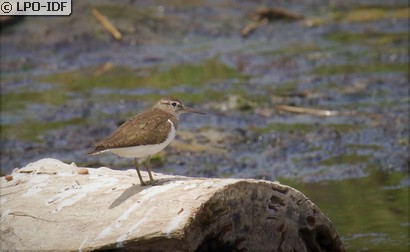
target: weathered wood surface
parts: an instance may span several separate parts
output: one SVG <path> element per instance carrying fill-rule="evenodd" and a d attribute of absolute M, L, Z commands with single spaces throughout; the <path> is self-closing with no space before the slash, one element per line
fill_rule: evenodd
<path fill-rule="evenodd" d="M 157 183 L 153 186 L 140 187 L 134 170 L 119 171 L 103 168 L 85 170 L 53 159 L 42 159 L 19 170 L 15 170 L 8 179 L 0 177 L 1 195 L 0 208 L 1 212 L 0 225 L 1 231 L 0 250 L 48 250 L 85 251 L 105 249 L 114 249 L 154 251 L 334 251 L 344 251 L 343 245 L 330 220 L 308 199 L 301 193 L 291 187 L 268 181 L 237 179 L 215 179 L 193 178 L 154 174 Z"/>

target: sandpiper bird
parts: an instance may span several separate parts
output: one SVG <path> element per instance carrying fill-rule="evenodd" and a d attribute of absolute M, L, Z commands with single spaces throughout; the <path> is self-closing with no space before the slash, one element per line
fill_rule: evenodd
<path fill-rule="evenodd" d="M 159 152 L 172 142 L 175 137 L 180 115 L 184 113 L 192 113 L 205 114 L 187 107 L 179 100 L 171 97 L 170 97 L 163 97 L 151 108 L 131 118 L 114 131 L 109 137 L 93 145 L 93 150 L 87 154 L 93 155 L 108 151 L 123 157 L 134 158 L 134 163 L 141 185 L 145 185 L 140 172 L 138 161 L 139 157 L 145 159 L 145 166 L 150 178 L 150 184 L 153 184 L 153 179 L 150 167 L 150 160 L 151 156 Z"/>

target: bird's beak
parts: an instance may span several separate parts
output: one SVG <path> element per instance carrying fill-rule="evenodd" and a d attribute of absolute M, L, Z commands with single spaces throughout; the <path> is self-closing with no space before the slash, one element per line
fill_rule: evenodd
<path fill-rule="evenodd" d="M 205 115 L 206 113 L 198 111 L 188 107 L 185 107 L 184 112 L 187 113 L 194 113 L 198 114 Z"/>

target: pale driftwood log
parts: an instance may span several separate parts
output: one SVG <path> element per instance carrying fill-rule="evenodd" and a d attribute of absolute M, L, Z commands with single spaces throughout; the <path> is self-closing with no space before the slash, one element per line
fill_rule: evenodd
<path fill-rule="evenodd" d="M 154 177 L 157 182 L 154 186 L 140 187 L 135 170 L 119 171 L 103 168 L 85 170 L 53 159 L 42 159 L 14 172 L 7 178 L 1 176 L 1 212 L 0 225 L 1 231 L 0 246 L 1 250 L 49 250 L 84 251 L 112 249 L 142 251 L 344 251 L 343 245 L 331 222 L 309 199 L 293 188 L 273 182 L 243 179 L 210 179 L 169 176 L 155 173 Z"/>

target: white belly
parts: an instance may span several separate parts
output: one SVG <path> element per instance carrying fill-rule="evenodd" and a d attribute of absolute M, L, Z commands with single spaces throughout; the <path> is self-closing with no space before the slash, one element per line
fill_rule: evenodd
<path fill-rule="evenodd" d="M 171 129 L 167 137 L 166 141 L 160 144 L 135 146 L 131 147 L 118 148 L 108 149 L 107 150 L 122 157 L 133 158 L 141 158 L 150 156 L 155 154 L 159 152 L 165 148 L 175 137 L 176 133 L 176 130 L 171 120 L 167 120 L 170 124 Z"/>

